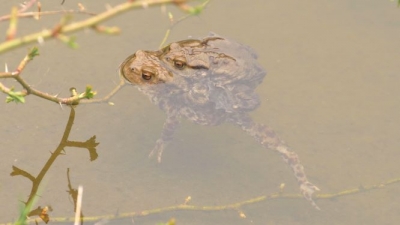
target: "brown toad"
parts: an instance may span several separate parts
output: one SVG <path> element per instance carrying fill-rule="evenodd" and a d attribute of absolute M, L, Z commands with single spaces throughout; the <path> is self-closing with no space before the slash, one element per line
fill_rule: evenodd
<path fill-rule="evenodd" d="M 319 209 L 312 198 L 313 191 L 320 190 L 307 180 L 303 167 L 300 163 L 297 154 L 289 150 L 288 146 L 278 137 L 272 129 L 264 125 L 253 122 L 248 113 L 258 107 L 260 103 L 259 98 L 254 89 L 261 83 L 266 74 L 257 61 L 257 56 L 251 48 L 231 40 L 214 35 L 212 35 L 201 40 L 190 39 L 173 43 L 158 51 L 144 51 L 140 50 L 126 59 L 120 66 L 120 74 L 127 80 L 138 87 L 140 91 L 149 96 L 151 101 L 167 113 L 167 118 L 164 124 L 162 133 L 150 155 L 157 153 L 159 163 L 164 148 L 171 139 L 182 117 L 202 125 L 216 125 L 226 122 L 233 123 L 252 136 L 264 147 L 275 150 L 280 153 L 283 159 L 291 168 L 300 186 L 301 193 L 315 208 Z"/>

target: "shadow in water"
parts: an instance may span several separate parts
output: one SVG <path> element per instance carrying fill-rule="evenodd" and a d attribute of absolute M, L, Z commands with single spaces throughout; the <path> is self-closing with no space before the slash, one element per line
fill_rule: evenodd
<path fill-rule="evenodd" d="M 95 135 L 83 142 L 79 141 L 74 141 L 68 140 L 73 124 L 75 117 L 75 112 L 74 107 L 70 107 L 71 111 L 69 117 L 62 139 L 57 147 L 54 152 L 52 152 L 49 158 L 39 173 L 35 176 L 28 172 L 15 166 L 12 167 L 11 176 L 22 176 L 30 180 L 32 183 L 31 191 L 27 200 L 23 201 L 24 205 L 19 218 L 16 224 L 23 224 L 23 222 L 27 220 L 27 216 L 30 217 L 37 216 L 43 220 L 46 224 L 50 220 L 48 212 L 52 210 L 51 206 L 39 206 L 33 210 L 32 207 L 36 199 L 40 194 L 40 186 L 45 176 L 55 161 L 60 155 L 64 155 L 66 147 L 70 147 L 83 148 L 88 150 L 90 157 L 90 161 L 96 160 L 98 156 L 96 148 L 99 143 L 96 142 L 96 137 Z M 67 172 L 68 188 L 67 192 L 72 198 L 74 202 L 74 211 L 76 211 L 77 205 L 77 199 L 78 193 L 77 189 L 72 186 L 69 175 L 71 169 L 67 168 Z M 83 219 L 83 215 L 81 212 L 80 218 L 82 223 Z"/>

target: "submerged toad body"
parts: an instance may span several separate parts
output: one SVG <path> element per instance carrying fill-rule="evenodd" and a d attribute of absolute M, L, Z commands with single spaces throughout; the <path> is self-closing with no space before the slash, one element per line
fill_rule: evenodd
<path fill-rule="evenodd" d="M 158 51 L 144 51 L 140 50 L 126 59 L 120 66 L 120 73 L 127 80 L 138 87 L 140 91 L 149 96 L 151 101 L 167 113 L 167 118 L 164 124 L 162 133 L 150 155 L 156 153 L 160 162 L 163 150 L 172 137 L 179 124 L 180 118 L 185 118 L 193 122 L 203 125 L 216 125 L 226 122 L 233 123 L 252 136 L 263 146 L 277 151 L 291 168 L 300 186 L 300 190 L 304 196 L 315 208 L 319 209 L 312 199 L 313 192 L 319 189 L 307 180 L 303 167 L 300 163 L 297 154 L 289 150 L 287 145 L 278 137 L 272 129 L 264 125 L 253 122 L 248 113 L 258 107 L 260 103 L 259 98 L 254 89 L 261 83 L 266 73 L 258 63 L 256 54 L 251 48 L 228 39 L 212 35 L 201 40 L 190 39 L 173 43 Z"/>

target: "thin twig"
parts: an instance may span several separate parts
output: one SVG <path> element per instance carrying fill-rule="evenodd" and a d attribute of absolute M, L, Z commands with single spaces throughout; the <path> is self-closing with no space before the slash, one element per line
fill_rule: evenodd
<path fill-rule="evenodd" d="M 173 3 L 177 4 L 177 0 L 154 0 L 146 2 L 130 1 L 116 6 L 102 13 L 82 21 L 70 24 L 67 22 L 69 17 L 63 17 L 60 23 L 51 30 L 46 30 L 19 38 L 15 38 L 4 43 L 0 44 L 0 53 L 32 42 L 38 40 L 42 40 L 50 38 L 58 38 L 72 46 L 76 46 L 72 38 L 64 35 L 66 33 L 75 32 L 88 27 L 92 27 L 101 32 L 113 33 L 117 33 L 119 30 L 113 27 L 109 28 L 100 27 L 98 24 L 119 14 L 135 8 L 151 6 L 169 3 Z M 32 87 L 21 77 L 21 73 L 28 62 L 32 60 L 37 54 L 37 48 L 34 48 L 20 63 L 17 69 L 13 72 L 4 72 L 0 73 L 0 78 L 12 78 L 18 81 L 25 90 L 18 92 L 14 92 L 12 88 L 8 88 L 0 82 L 0 90 L 8 95 L 6 102 L 14 101 L 19 102 L 25 102 L 24 97 L 31 94 L 60 104 L 74 105 L 79 104 L 82 99 L 91 99 L 96 93 L 88 86 L 85 92 L 79 94 L 73 89 L 71 89 L 72 96 L 67 98 L 60 98 L 55 95 L 51 95 L 40 91 Z M 82 101 L 82 103 L 94 103 L 105 102 L 118 92 L 125 84 L 125 80 L 121 77 L 120 83 L 108 95 L 101 99 Z M 198 7 L 204 7 L 205 3 L 204 3 Z M 181 4 L 187 1 L 180 1 Z"/>
<path fill-rule="evenodd" d="M 127 83 L 123 77 L 122 76 L 118 76 L 120 77 L 120 83 L 107 95 L 101 99 L 84 99 L 80 101 L 80 104 L 98 103 L 103 103 L 108 102 L 109 99 L 115 95 L 118 91 L 124 87 Z"/>
<path fill-rule="evenodd" d="M 70 9 L 72 10 L 59 10 L 53 11 L 35 12 L 31 12 L 19 13 L 18 12 L 17 17 L 22 18 L 28 18 L 32 17 L 34 18 L 40 16 L 50 15 L 61 14 L 85 14 L 93 16 L 98 15 L 95 13 L 86 11 L 78 10 L 74 10 Z M 1 17 L 0 18 L 0 22 L 3 21 L 9 20 L 11 17 L 10 15 L 6 15 Z"/>
<path fill-rule="evenodd" d="M 168 15 L 171 22 L 171 24 L 169 28 L 167 29 L 166 33 L 163 38 L 159 46 L 159 49 L 163 48 L 169 36 L 171 31 L 176 25 L 190 17 L 198 14 L 199 13 L 206 7 L 210 0 L 206 0 L 201 4 L 195 7 L 191 7 L 186 4 L 183 4 L 181 3 L 177 5 L 183 10 L 187 12 L 189 12 L 189 14 L 183 16 L 177 20 L 175 21 L 173 20 L 173 16 L 170 12 L 169 15 Z"/>
<path fill-rule="evenodd" d="M 231 203 L 224 205 L 202 205 L 193 205 L 187 204 L 186 200 L 183 204 L 178 204 L 165 207 L 161 208 L 158 208 L 136 212 L 131 212 L 114 214 L 95 216 L 85 217 L 85 222 L 94 221 L 116 219 L 128 218 L 152 215 L 174 211 L 216 211 L 233 210 L 239 213 L 240 218 L 244 218 L 247 216 L 239 209 L 244 206 L 262 202 L 275 199 L 300 199 L 305 198 L 300 194 L 286 194 L 279 192 L 268 195 L 260 196 L 246 200 L 238 202 Z M 334 199 L 334 198 L 357 194 L 367 191 L 370 191 L 383 188 L 389 185 L 392 185 L 400 182 L 400 178 L 396 178 L 378 184 L 345 190 L 337 193 L 319 194 L 315 195 L 315 199 Z M 73 221 L 73 218 L 60 217 L 58 218 L 52 218 L 51 221 L 54 222 L 58 222 Z"/>
<path fill-rule="evenodd" d="M 20 10 L 17 11 L 20 13 L 24 12 L 33 6 L 37 0 L 31 0 L 29 1 L 24 3 L 23 8 L 22 6 Z"/>
<path fill-rule="evenodd" d="M 80 223 L 81 225 L 80 220 L 81 209 L 82 203 L 83 187 L 80 185 L 79 184 L 78 191 L 77 202 L 75 214 L 75 220 L 74 225 L 79 225 Z"/>
<path fill-rule="evenodd" d="M 7 87 L 0 82 L 0 91 L 4 92 L 10 96 L 14 96 L 14 99 L 18 99 L 19 102 L 24 102 L 24 97 L 30 94 L 52 101 L 59 104 L 73 105 L 78 104 L 81 99 L 88 98 L 92 98 L 96 93 L 91 90 L 91 87 L 87 86 L 86 91 L 80 94 L 75 93 L 75 89 L 71 89 L 72 96 L 68 98 L 59 98 L 55 96 L 42 92 L 32 87 L 22 78 L 21 74 L 28 62 L 30 62 L 34 57 L 38 55 L 37 48 L 33 48 L 24 58 L 20 63 L 17 68 L 14 72 L 8 72 L 0 73 L 0 78 L 12 78 L 18 81 L 24 89 L 20 92 L 13 92 L 13 89 Z"/>
<path fill-rule="evenodd" d="M 169 3 L 174 3 L 176 0 L 153 0 L 144 2 L 142 1 L 129 1 L 116 6 L 104 12 L 90 18 L 67 25 L 62 28 L 62 33 L 65 34 L 79 31 L 84 29 L 90 27 L 97 25 L 118 15 L 133 9 L 140 8 L 145 4 L 148 6 L 154 6 Z M 45 30 L 35 33 L 27 35 L 23 37 L 14 39 L 0 44 L 0 53 L 6 52 L 18 47 L 31 43 L 37 42 L 39 40 L 45 40 L 51 38 L 55 38 L 51 35 L 53 34 L 52 30 L 46 29 Z"/>

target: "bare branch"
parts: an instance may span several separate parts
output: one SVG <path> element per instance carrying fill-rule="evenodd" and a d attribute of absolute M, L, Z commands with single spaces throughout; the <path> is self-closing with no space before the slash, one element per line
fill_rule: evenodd
<path fill-rule="evenodd" d="M 62 27 L 62 33 L 65 34 L 75 32 L 82 30 L 86 28 L 95 26 L 118 15 L 129 11 L 133 9 L 142 8 L 144 3 L 144 2 L 140 1 L 129 1 L 118 5 L 104 12 L 90 18 L 67 25 Z M 0 53 L 6 52 L 18 47 L 32 43 L 36 42 L 40 39 L 46 40 L 47 39 L 54 38 L 53 34 L 53 30 L 46 29 L 36 33 L 26 35 L 26 36 L 14 39 L 0 44 Z M 154 0 L 146 2 L 146 6 L 154 6 L 169 3 L 175 3 L 176 0 Z"/>

